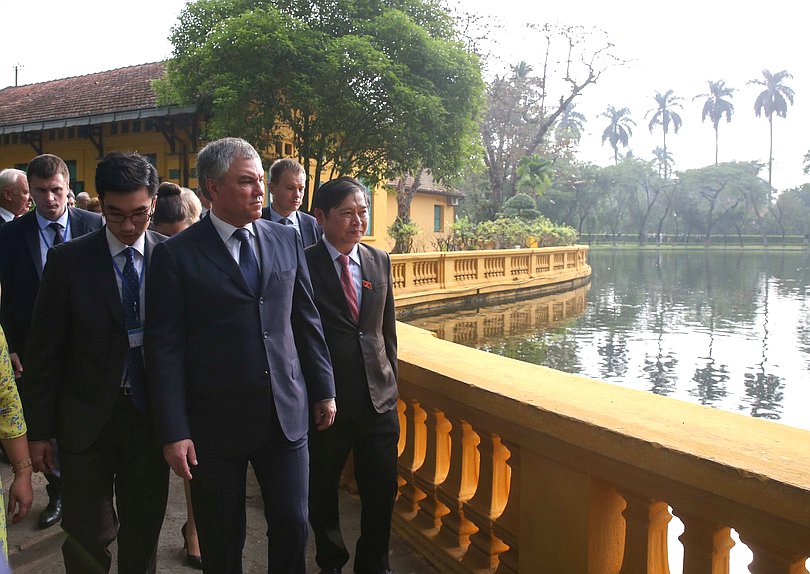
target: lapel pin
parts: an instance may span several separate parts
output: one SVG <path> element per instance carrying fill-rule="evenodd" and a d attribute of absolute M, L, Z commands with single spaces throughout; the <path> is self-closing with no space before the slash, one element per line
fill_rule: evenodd
<path fill-rule="evenodd" d="M 362 287 L 365 289 L 371 289 L 373 288 L 371 282 L 367 281 L 368 280 L 363 280 L 362 283 Z"/>

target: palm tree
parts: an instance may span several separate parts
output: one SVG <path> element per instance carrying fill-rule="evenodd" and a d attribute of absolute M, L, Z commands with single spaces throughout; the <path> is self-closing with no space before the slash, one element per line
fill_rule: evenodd
<path fill-rule="evenodd" d="M 617 110 L 610 104 L 606 110 L 600 116 L 609 118 L 610 122 L 603 132 L 602 137 L 602 145 L 605 141 L 609 142 L 614 151 L 614 162 L 618 165 L 618 144 L 621 143 L 623 147 L 629 146 L 629 139 L 632 134 L 632 129 L 636 124 L 630 117 L 630 109 L 626 107 Z"/>
<path fill-rule="evenodd" d="M 735 89 L 726 87 L 723 79 L 716 81 L 708 81 L 710 90 L 709 93 L 697 95 L 692 99 L 706 98 L 702 112 L 702 121 L 709 117 L 712 121 L 715 132 L 715 165 L 718 165 L 719 149 L 719 124 L 723 116 L 726 116 L 727 122 L 731 122 L 731 117 L 734 111 L 734 106 L 729 100 L 723 98 L 731 98 Z"/>
<path fill-rule="evenodd" d="M 673 90 L 670 89 L 663 94 L 656 92 L 655 98 L 658 106 L 648 111 L 645 118 L 651 114 L 653 114 L 648 126 L 651 133 L 656 125 L 661 125 L 663 130 L 663 155 L 667 156 L 667 150 L 666 137 L 671 123 L 676 134 L 682 125 L 682 119 L 678 113 L 674 111 L 674 107 L 682 109 L 680 102 L 682 98 L 673 95 Z M 667 179 L 667 164 L 665 163 L 664 179 Z"/>
<path fill-rule="evenodd" d="M 574 110 L 576 104 L 571 102 L 563 109 L 558 123 L 555 129 L 555 133 L 558 140 L 563 140 L 567 139 L 577 143 L 580 141 L 586 120 L 586 117 L 581 113 Z"/>
<path fill-rule="evenodd" d="M 657 164 L 659 176 L 663 173 L 663 177 L 666 178 L 666 174 L 671 171 L 674 160 L 672 153 L 659 146 L 653 150 L 654 159 L 653 162 Z"/>
<path fill-rule="evenodd" d="M 772 181 L 773 147 L 773 114 L 785 118 L 787 111 L 787 102 L 793 105 L 794 95 L 793 89 L 781 83 L 786 79 L 792 79 L 792 75 L 785 70 L 773 74 L 767 69 L 762 71 L 763 79 L 754 79 L 747 83 L 766 87 L 756 98 L 754 106 L 756 116 L 760 117 L 764 113 L 769 122 L 770 141 L 769 156 L 769 176 L 768 183 L 770 188 Z"/>

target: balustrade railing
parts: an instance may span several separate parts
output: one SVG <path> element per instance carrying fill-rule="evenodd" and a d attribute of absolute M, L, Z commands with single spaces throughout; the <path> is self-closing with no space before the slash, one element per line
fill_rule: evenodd
<path fill-rule="evenodd" d="M 549 284 L 590 276 L 590 268 L 587 262 L 588 246 L 576 245 L 567 247 L 469 251 L 461 252 L 400 254 L 392 255 L 392 270 L 395 294 L 398 304 L 407 305 L 409 297 L 430 292 L 450 293 L 501 285 L 515 286 L 521 282 L 533 282 Z"/>
<path fill-rule="evenodd" d="M 807 574 L 804 564 L 810 554 L 810 432 L 621 387 L 478 351 L 435 338 L 429 332 L 399 324 L 399 370 L 401 439 L 399 466 L 400 488 L 394 522 L 398 532 L 445 572 L 549 574 L 665 574 L 669 572 L 668 526 L 674 514 L 683 524 L 683 574 L 728 574 L 732 528 L 754 555 L 749 568 L 753 574 Z M 553 256 L 553 265 L 565 264 L 566 256 Z"/>

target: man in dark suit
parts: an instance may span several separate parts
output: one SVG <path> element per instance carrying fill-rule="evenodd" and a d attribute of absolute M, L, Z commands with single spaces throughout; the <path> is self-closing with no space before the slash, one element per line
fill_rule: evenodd
<path fill-rule="evenodd" d="M 24 214 L 29 210 L 31 202 L 28 183 L 25 172 L 17 169 L 4 169 L 0 171 L 0 226 Z"/>
<path fill-rule="evenodd" d="M 101 227 L 103 219 L 97 214 L 67 207 L 67 196 L 69 189 L 69 172 L 66 164 L 56 155 L 44 154 L 32 159 L 27 168 L 27 182 L 37 209 L 0 227 L 0 281 L 2 285 L 2 295 L 0 299 L 0 321 L 7 337 L 11 360 L 20 390 L 26 386 L 26 378 L 23 374 L 26 363 L 26 351 L 29 328 L 36 298 L 49 249 L 55 245 L 77 238 Z M 53 471 L 46 473 L 49 502 L 39 518 L 39 527 L 44 528 L 57 523 L 62 516 L 58 463 L 54 463 Z"/>
<path fill-rule="evenodd" d="M 263 168 L 257 152 L 249 143 L 237 138 L 226 138 L 209 143 L 197 154 L 198 183 L 212 204 L 209 216 L 155 248 L 149 279 L 145 341 L 146 361 L 150 394 L 165 458 L 177 475 L 189 479 L 203 562 L 205 572 L 232 573 L 242 572 L 241 560 L 245 537 L 245 497 L 247 464 L 251 463 L 262 491 L 268 527 L 268 571 L 304 574 L 307 530 L 307 436 L 310 404 L 316 426 L 325 429 L 333 422 L 335 411 L 332 370 L 299 237 L 293 229 L 260 219 L 263 195 Z"/>
<path fill-rule="evenodd" d="M 306 177 L 303 167 L 296 161 L 289 159 L 280 159 L 271 164 L 269 189 L 272 196 L 271 206 L 262 209 L 262 218 L 295 228 L 302 240 L 304 248 L 314 245 L 321 237 L 322 231 L 315 218 L 306 213 L 299 211 L 303 196 L 306 183 Z"/>
<path fill-rule="evenodd" d="M 62 525 L 68 536 L 62 548 L 67 573 L 108 572 L 111 564 L 110 544 L 118 537 L 118 572 L 156 572 L 156 551 L 168 493 L 168 469 L 157 441 L 148 408 L 142 353 L 144 278 L 154 246 L 166 237 L 147 229 L 159 180 L 154 168 L 143 155 L 112 152 L 97 165 L 95 181 L 107 226 L 50 252 L 36 304 L 27 348 L 26 383 L 21 390 L 35 470 L 48 471 L 53 461 L 48 440 L 55 437 L 60 450 L 64 520 Z"/>
<path fill-rule="evenodd" d="M 380 574 L 389 572 L 388 552 L 391 518 L 397 486 L 397 446 L 399 431 L 397 410 L 397 349 L 396 324 L 390 259 L 388 253 L 360 243 L 368 224 L 368 202 L 365 188 L 354 178 L 342 177 L 324 184 L 316 193 L 313 204 L 315 216 L 323 229 L 323 239 L 305 251 L 314 291 L 334 369 L 338 414 L 334 425 L 323 433 L 310 433 L 310 518 L 316 542 L 316 560 L 323 574 L 338 574 L 350 557 L 340 531 L 338 505 L 338 486 L 341 472 L 351 451 L 353 455 L 355 475 L 362 503 L 361 534 L 356 547 L 354 569 L 355 574 Z"/>

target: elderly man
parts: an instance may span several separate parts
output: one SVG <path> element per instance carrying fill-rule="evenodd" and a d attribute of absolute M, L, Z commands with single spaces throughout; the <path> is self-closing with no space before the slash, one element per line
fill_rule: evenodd
<path fill-rule="evenodd" d="M 337 488 L 342 469 L 351 451 L 361 502 L 361 533 L 356 548 L 353 569 L 356 574 L 390 574 L 388 558 L 390 526 L 397 485 L 396 471 L 399 428 L 397 412 L 397 345 L 395 312 L 390 258 L 386 252 L 360 243 L 368 224 L 368 201 L 365 188 L 354 178 L 342 177 L 324 184 L 316 193 L 313 204 L 315 216 L 323 229 L 323 239 L 305 251 L 314 290 L 334 370 L 338 413 L 335 424 L 323 433 L 310 433 L 310 518 L 316 542 L 316 560 L 323 574 L 339 574 L 350 557 L 340 530 Z"/>
<path fill-rule="evenodd" d="M 88 208 L 88 203 L 90 199 L 90 195 L 86 192 L 81 192 L 76 195 L 75 200 L 76 206 L 77 208 L 87 210 Z"/>
<path fill-rule="evenodd" d="M 226 138 L 209 143 L 197 155 L 198 184 L 212 205 L 208 216 L 155 248 L 147 286 L 147 311 L 144 342 L 150 394 L 165 458 L 176 474 L 189 480 L 204 570 L 219 573 L 242 573 L 241 557 L 245 539 L 246 470 L 250 463 L 261 487 L 268 527 L 268 571 L 304 574 L 307 534 L 308 426 L 310 407 L 316 428 L 328 429 L 336 413 L 332 369 L 300 240 L 293 229 L 261 220 L 264 171 L 258 153 L 249 143 L 237 138 Z"/>
<path fill-rule="evenodd" d="M 0 172 L 0 226 L 28 212 L 30 208 L 31 202 L 28 183 L 25 172 L 17 169 L 5 169 Z"/>
<path fill-rule="evenodd" d="M 272 201 L 270 206 L 263 209 L 262 218 L 295 228 L 302 240 L 304 248 L 314 244 L 320 239 L 322 231 L 315 218 L 308 214 L 299 211 L 301 204 L 305 187 L 306 179 L 303 167 L 295 161 L 290 159 L 278 159 L 270 167 L 270 180 L 269 189 L 272 196 Z"/>
<path fill-rule="evenodd" d="M 49 250 L 54 246 L 67 242 L 100 228 L 102 224 L 101 216 L 66 206 L 69 187 L 69 170 L 64 161 L 55 155 L 44 154 L 33 158 L 27 167 L 28 184 L 36 209 L 4 225 L 0 230 L 0 281 L 2 285 L 2 296 L 0 300 L 0 321 L 7 337 L 11 359 L 18 385 L 22 391 L 26 384 L 24 372 L 26 361 L 28 333 L 35 301 Z M 62 516 L 59 473 L 57 464 L 50 473 L 46 473 L 49 503 L 39 518 L 39 527 L 44 528 L 57 524 Z"/>

